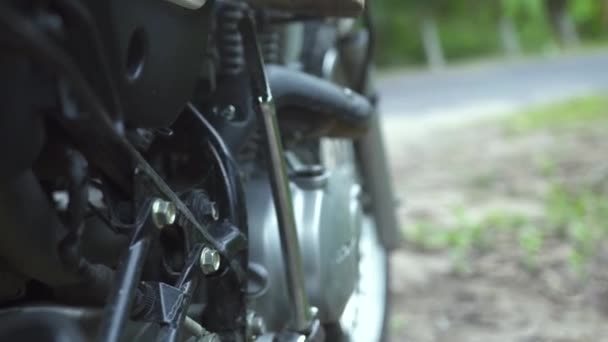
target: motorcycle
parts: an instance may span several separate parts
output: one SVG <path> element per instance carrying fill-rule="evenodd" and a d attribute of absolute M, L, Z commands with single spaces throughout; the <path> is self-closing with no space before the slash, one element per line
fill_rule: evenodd
<path fill-rule="evenodd" d="M 388 255 L 398 244 L 398 230 L 371 75 L 373 55 L 373 22 L 369 7 L 357 0 L 313 1 L 255 0 L 248 2 L 228 0 L 20 0 L 0 2 L 0 149 L 4 158 L 0 170 L 0 273 L 0 340 L 79 341 L 383 341 L 388 309 Z M 361 22 L 348 18 L 364 12 Z"/>

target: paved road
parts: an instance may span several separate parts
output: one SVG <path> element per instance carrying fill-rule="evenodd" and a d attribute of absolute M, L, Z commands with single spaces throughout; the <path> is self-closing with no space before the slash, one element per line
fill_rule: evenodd
<path fill-rule="evenodd" d="M 608 93 L 608 51 L 598 51 L 581 54 L 523 60 L 501 64 L 491 64 L 463 67 L 436 72 L 428 72 L 406 73 L 386 76 L 377 81 L 382 96 L 381 107 L 384 115 L 414 116 L 470 114 L 490 114 L 513 111 L 526 106 L 554 101 L 583 94 L 603 92 Z"/>

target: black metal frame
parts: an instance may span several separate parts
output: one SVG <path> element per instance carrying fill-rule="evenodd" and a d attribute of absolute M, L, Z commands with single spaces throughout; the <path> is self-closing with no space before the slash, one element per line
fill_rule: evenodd
<path fill-rule="evenodd" d="M 99 340 L 108 342 L 117 341 L 121 338 L 124 327 L 131 315 L 133 303 L 134 303 L 136 290 L 139 284 L 145 260 L 147 256 L 153 234 L 156 228 L 152 220 L 152 200 L 146 200 L 142 207 L 141 213 L 145 219 L 135 227 L 131 242 L 125 255 L 123 256 L 116 275 L 116 279 L 105 309 L 103 322 L 100 328 Z"/>

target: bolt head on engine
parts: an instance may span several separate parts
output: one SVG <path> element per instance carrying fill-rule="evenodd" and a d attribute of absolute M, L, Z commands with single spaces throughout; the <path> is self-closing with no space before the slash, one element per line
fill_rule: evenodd
<path fill-rule="evenodd" d="M 219 270 L 221 261 L 220 255 L 218 251 L 212 248 L 204 247 L 201 252 L 199 261 L 201 270 L 202 270 L 203 274 L 208 275 L 213 273 Z"/>
<path fill-rule="evenodd" d="M 175 222 L 177 214 L 177 210 L 175 205 L 171 202 L 160 199 L 155 199 L 152 205 L 152 219 L 156 227 L 160 229 L 166 226 L 171 225 Z"/>

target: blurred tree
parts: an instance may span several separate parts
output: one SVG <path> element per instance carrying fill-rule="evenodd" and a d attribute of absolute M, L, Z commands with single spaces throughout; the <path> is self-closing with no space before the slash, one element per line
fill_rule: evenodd
<path fill-rule="evenodd" d="M 542 15 L 543 7 L 543 3 L 538 0 L 534 1 L 526 0 L 503 0 L 503 4 L 510 16 L 515 16 L 524 13 L 529 15 L 536 18 L 539 14 Z"/>
<path fill-rule="evenodd" d="M 605 34 L 608 28 L 608 0 L 578 0 L 574 1 L 571 1 L 569 8 L 575 23 L 581 32 L 587 37 L 596 39 Z"/>
<path fill-rule="evenodd" d="M 520 54 L 521 50 L 517 30 L 512 17 L 507 10 L 507 5 L 505 0 L 494 0 L 492 3 L 494 16 L 498 24 L 498 30 L 499 32 L 503 50 L 507 56 L 516 56 Z"/>
<path fill-rule="evenodd" d="M 580 40 L 589 41 L 598 41 L 608 37 L 608 0 L 377 0 L 369 0 L 369 4 L 377 7 L 378 23 L 378 61 L 383 64 L 417 64 L 425 62 L 433 67 L 441 66 L 448 60 L 492 55 L 502 52 L 508 55 L 515 55 L 519 53 L 535 53 L 555 51 L 556 43 L 563 46 L 576 45 Z"/>
<path fill-rule="evenodd" d="M 413 8 L 417 14 L 422 43 L 424 50 L 427 62 L 430 68 L 435 69 L 443 67 L 445 64 L 445 59 L 438 27 L 437 22 L 436 13 L 440 6 L 446 3 L 447 0 L 405 0 L 406 6 Z"/>
<path fill-rule="evenodd" d="M 569 47 L 578 45 L 579 39 L 575 24 L 568 9 L 569 4 L 569 0 L 545 0 L 545 7 L 550 24 L 557 41 L 564 47 Z"/>

